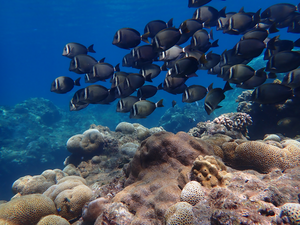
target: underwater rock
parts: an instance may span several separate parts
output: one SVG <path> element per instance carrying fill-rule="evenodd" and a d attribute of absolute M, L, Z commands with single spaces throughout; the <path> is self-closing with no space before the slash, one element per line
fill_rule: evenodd
<path fill-rule="evenodd" d="M 133 124 L 126 122 L 122 122 L 118 124 L 115 130 L 117 132 L 121 132 L 127 134 L 133 134 L 131 133 L 135 132 L 135 128 Z"/>
<path fill-rule="evenodd" d="M 141 146 L 135 143 L 134 143 L 129 142 L 124 144 L 120 147 L 120 151 L 121 153 L 126 155 L 130 157 L 131 158 L 132 158 L 137 150 L 137 149 Z"/>

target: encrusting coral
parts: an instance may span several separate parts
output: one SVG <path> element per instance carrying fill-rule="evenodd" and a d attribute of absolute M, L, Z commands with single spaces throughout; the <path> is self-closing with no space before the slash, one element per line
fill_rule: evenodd
<path fill-rule="evenodd" d="M 6 203 L 0 205 L 0 224 L 13 225 L 29 225 L 36 224 L 43 217 L 48 215 L 57 213 L 55 205 L 53 201 L 49 198 L 44 195 L 40 194 L 32 194 L 18 197 L 17 197 Z"/>
<path fill-rule="evenodd" d="M 230 177 L 226 171 L 226 167 L 223 162 L 217 159 L 213 156 L 204 156 L 200 155 L 195 159 L 191 172 L 191 179 L 200 182 L 204 187 L 211 188 L 217 186 L 225 186 L 227 182 Z"/>

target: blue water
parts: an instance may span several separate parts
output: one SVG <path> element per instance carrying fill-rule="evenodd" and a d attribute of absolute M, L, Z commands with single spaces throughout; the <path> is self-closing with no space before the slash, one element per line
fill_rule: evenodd
<path fill-rule="evenodd" d="M 56 105 L 63 109 L 68 110 L 70 100 L 75 92 L 80 87 L 75 87 L 71 92 L 61 95 L 50 92 L 50 84 L 57 76 L 68 76 L 75 79 L 81 76 L 68 70 L 70 59 L 62 56 L 63 47 L 69 42 L 77 42 L 88 46 L 93 43 L 96 53 L 91 55 L 99 60 L 105 57 L 107 62 L 113 65 L 121 63 L 123 56 L 130 52 L 112 45 L 113 36 L 118 29 L 125 27 L 131 27 L 143 33 L 144 27 L 149 21 L 158 19 L 166 21 L 173 17 L 173 23 L 177 28 L 181 22 L 192 17 L 195 8 L 187 8 L 188 0 L 153 0 L 149 1 L 133 0 L 100 0 L 96 1 L 70 0 L 61 1 L 55 0 L 48 1 L 28 0 L 11 0 L 0 2 L 0 17 L 1 25 L 0 38 L 1 60 L 0 105 L 12 106 L 32 97 L 42 97 L 50 100 Z M 226 12 L 237 11 L 243 6 L 246 12 L 256 12 L 259 8 L 266 9 L 269 5 L 284 2 L 280 0 L 263 1 L 259 0 L 228 0 L 224 1 L 214 0 L 209 4 L 219 10 L 227 5 Z M 241 36 L 226 35 L 212 27 L 214 34 L 214 40 L 219 39 L 220 47 L 211 49 L 215 53 L 221 54 L 226 49 L 232 48 Z M 214 87 L 223 87 L 225 82 L 211 75 L 207 75 L 207 71 L 197 71 L 199 77 L 188 80 L 186 84 L 199 84 L 207 86 L 214 81 Z M 181 106 L 181 95 L 174 96 L 161 90 L 154 100 L 164 98 L 165 110 L 171 106 L 171 101 L 176 100 Z M 280 38 L 294 40 L 299 39 L 299 34 L 286 33 L 286 28 L 270 37 L 280 34 Z M 164 71 L 155 79 L 153 84 L 157 85 L 163 81 L 165 74 Z M 137 72 L 137 69 L 125 68 L 120 67 L 122 71 Z M 99 82 L 99 84 L 109 87 L 110 82 Z M 151 116 L 147 120 L 151 125 L 151 119 L 155 118 L 155 125 L 158 118 Z M 99 105 L 99 113 L 107 106 Z M 292 0 L 288 2 L 296 5 L 298 1 Z M 82 87 L 87 86 L 82 78 Z"/>

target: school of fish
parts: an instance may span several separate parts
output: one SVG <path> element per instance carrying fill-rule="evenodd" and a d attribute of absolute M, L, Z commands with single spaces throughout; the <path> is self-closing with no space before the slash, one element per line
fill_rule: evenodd
<path fill-rule="evenodd" d="M 178 28 L 173 27 L 173 20 L 171 19 L 167 22 L 160 20 L 153 20 L 146 24 L 143 35 L 133 28 L 122 28 L 115 32 L 112 44 L 120 48 L 131 51 L 122 58 L 122 66 L 139 69 L 139 73 L 129 73 L 120 71 L 120 65 L 112 65 L 106 62 L 104 58 L 98 61 L 88 54 L 95 53 L 93 45 L 86 47 L 79 43 L 71 42 L 65 45 L 62 55 L 71 59 L 69 70 L 78 74 L 82 74 L 86 83 L 94 83 L 108 80 L 112 83 L 110 89 L 98 84 L 93 84 L 76 91 L 70 102 L 70 111 L 77 111 L 85 108 L 90 104 L 109 104 L 119 98 L 116 111 L 130 114 L 129 118 L 147 118 L 157 107 L 163 107 L 163 99 L 155 103 L 147 100 L 155 95 L 158 90 L 163 90 L 171 94 L 182 94 L 182 102 L 192 103 L 204 99 L 204 106 L 208 116 L 216 109 L 222 107 L 218 104 L 225 99 L 225 92 L 231 90 L 233 85 L 239 88 L 248 89 L 254 89 L 251 100 L 260 104 L 275 104 L 282 103 L 288 99 L 300 97 L 300 52 L 293 51 L 293 47 L 300 47 L 300 39 L 295 41 L 279 39 L 279 35 L 269 39 L 269 34 L 276 33 L 278 29 L 287 28 L 287 32 L 294 33 L 300 33 L 300 15 L 299 11 L 300 3 L 296 6 L 288 3 L 273 4 L 262 12 L 260 8 L 257 12 L 245 12 L 243 7 L 239 12 L 225 12 L 226 8 L 219 10 L 207 5 L 212 0 L 188 0 L 188 7 L 197 8 L 190 19 L 183 21 Z M 210 49 L 218 46 L 218 40 L 213 41 L 213 30 L 207 31 L 210 27 L 214 27 L 227 35 L 243 35 L 232 49 L 225 50 L 221 55 L 213 53 Z M 196 84 L 189 86 L 185 84 L 187 80 L 197 76 L 197 70 L 207 70 L 208 74 L 213 74 L 227 82 L 223 88 L 213 88 L 213 83 L 207 87 Z M 70 77 L 59 76 L 51 84 L 51 91 L 60 94 L 64 94 L 72 90 L 74 86 L 80 86 L 80 78 L 74 80 Z M 268 60 L 265 67 L 255 70 L 247 64 L 254 58 L 260 56 L 264 51 L 264 60 Z M 167 71 L 162 83 L 158 86 L 146 85 L 146 82 L 151 82 L 163 71 Z M 276 73 L 286 73 L 282 83 L 264 83 L 269 79 L 276 79 Z M 164 65 L 160 66 L 153 62 L 162 61 Z M 173 100 L 172 107 L 177 103 Z M 140 45 L 143 41 L 148 44 Z M 136 92 L 136 96 L 132 95 Z"/>

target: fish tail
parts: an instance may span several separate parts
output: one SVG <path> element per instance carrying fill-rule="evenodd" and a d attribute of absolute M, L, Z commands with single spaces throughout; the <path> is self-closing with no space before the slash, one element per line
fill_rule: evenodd
<path fill-rule="evenodd" d="M 164 107 L 163 103 L 163 99 L 159 100 L 156 104 L 155 102 L 156 109 L 158 107 Z"/>
<path fill-rule="evenodd" d="M 94 45 L 93 43 L 92 45 L 90 45 L 87 49 L 88 52 L 96 53 L 97 52 L 93 49 Z"/>
<path fill-rule="evenodd" d="M 149 43 L 148 38 L 150 34 L 150 32 L 148 32 L 146 33 L 141 36 L 141 40 L 147 43 Z"/>
<path fill-rule="evenodd" d="M 74 81 L 74 85 L 78 86 L 82 86 L 80 84 L 80 81 L 81 77 L 80 77 Z"/>

